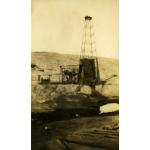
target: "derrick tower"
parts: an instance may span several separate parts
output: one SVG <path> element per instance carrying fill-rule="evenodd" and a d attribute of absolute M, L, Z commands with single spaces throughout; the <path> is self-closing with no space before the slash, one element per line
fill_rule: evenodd
<path fill-rule="evenodd" d="M 90 16 L 85 16 L 84 32 L 83 37 L 81 48 L 80 58 L 79 73 L 79 82 L 82 84 L 84 84 L 92 86 L 98 84 L 100 81 L 100 75 L 99 71 L 98 60 L 97 56 L 95 43 L 94 39 L 94 35 L 92 21 L 92 17 Z"/>

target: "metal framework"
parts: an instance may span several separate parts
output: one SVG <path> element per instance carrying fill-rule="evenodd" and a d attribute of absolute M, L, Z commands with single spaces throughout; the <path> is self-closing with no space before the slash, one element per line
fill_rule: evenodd
<path fill-rule="evenodd" d="M 84 30 L 83 39 L 81 47 L 80 61 L 79 72 L 79 81 L 81 84 L 94 85 L 99 83 L 100 82 L 100 78 L 98 62 L 97 54 L 95 46 L 94 35 L 92 27 L 92 17 L 88 16 L 85 16 L 85 21 Z"/>
<path fill-rule="evenodd" d="M 89 16 L 85 16 L 84 30 L 82 43 L 81 46 L 81 52 L 80 57 L 83 58 L 89 58 L 93 57 L 92 58 L 97 56 L 96 51 L 94 37 L 94 35 L 92 21 L 92 17 Z"/>

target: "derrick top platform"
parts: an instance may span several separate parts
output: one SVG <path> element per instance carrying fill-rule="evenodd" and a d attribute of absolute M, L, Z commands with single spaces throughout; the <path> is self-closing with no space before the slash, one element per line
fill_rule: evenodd
<path fill-rule="evenodd" d="M 92 20 L 92 17 L 90 16 L 85 16 L 85 20 Z"/>

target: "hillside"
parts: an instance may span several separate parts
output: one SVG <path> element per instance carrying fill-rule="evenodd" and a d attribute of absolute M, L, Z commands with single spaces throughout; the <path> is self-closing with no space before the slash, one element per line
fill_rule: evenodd
<path fill-rule="evenodd" d="M 74 65 L 79 64 L 79 55 L 61 54 L 56 53 L 40 52 L 32 52 L 32 63 L 34 63 L 38 65 L 38 66 L 47 69 L 45 68 L 52 69 L 59 69 L 59 66 L 62 65 Z M 99 63 L 99 67 L 101 79 L 104 80 L 112 76 L 113 75 L 118 75 L 119 71 L 118 65 L 118 61 L 117 59 L 105 58 L 100 58 L 98 59 Z M 118 81 L 116 77 L 115 82 L 115 84 L 118 84 Z"/>
<path fill-rule="evenodd" d="M 91 89 L 90 91 L 89 87 L 85 86 L 81 89 L 81 93 L 75 92 L 78 87 L 78 85 L 53 85 L 49 84 L 47 85 L 33 84 L 33 81 L 32 83 L 32 110 L 38 109 L 39 110 L 46 110 L 50 108 L 49 106 L 56 105 L 60 105 L 58 101 L 59 96 L 60 97 L 64 97 L 65 95 L 64 101 L 66 100 L 70 101 L 69 96 L 74 95 L 76 98 L 71 97 L 72 101 L 75 100 L 74 106 L 75 105 L 80 105 L 78 104 L 84 105 L 83 104 L 81 99 L 86 99 L 87 102 L 87 98 L 84 97 L 84 98 L 80 95 L 79 94 L 83 93 L 87 95 L 91 94 Z M 99 63 L 100 76 L 101 80 L 105 80 L 109 78 L 110 78 L 102 88 L 102 85 L 100 85 L 96 86 L 96 91 L 104 96 L 109 97 L 118 97 L 118 60 L 107 58 L 100 58 L 98 59 Z M 76 64 L 76 66 L 79 62 L 79 57 L 78 55 L 60 54 L 56 53 L 40 52 L 32 52 L 32 62 L 41 68 L 47 69 L 54 70 L 59 73 L 59 66 L 62 65 L 72 65 Z M 79 104 L 75 99 L 78 99 L 78 97 L 81 101 Z M 115 78 L 111 76 L 116 75 Z M 98 99 L 99 101 L 99 98 L 95 98 L 95 100 Z M 66 108 L 65 102 L 63 102 L 65 106 Z M 62 100 L 60 103 L 61 103 L 62 106 Z M 90 97 L 88 100 L 90 101 Z"/>

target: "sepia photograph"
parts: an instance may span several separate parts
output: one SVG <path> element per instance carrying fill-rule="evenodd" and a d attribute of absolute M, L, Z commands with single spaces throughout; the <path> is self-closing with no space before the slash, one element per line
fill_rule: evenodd
<path fill-rule="evenodd" d="M 150 0 L 139 1 L 135 0 L 18 0 L 4 0 L 0 2 L 0 14 L 1 18 L 0 29 L 0 37 L 1 41 L 0 45 L 1 55 L 0 64 L 1 72 L 0 77 L 1 89 L 0 98 L 1 102 L 0 113 L 1 122 L 0 127 L 0 150 L 101 150 L 150 150 L 149 138 L 150 132 L 149 110 L 150 102 L 149 86 L 150 80 L 150 70 L 147 68 L 150 63 L 150 46 L 149 42 L 150 36 L 150 22 L 149 18 L 150 10 Z"/>
<path fill-rule="evenodd" d="M 119 0 L 31 0 L 31 149 L 34 150 L 119 150 L 119 26 L 118 22 L 119 18 Z"/>

